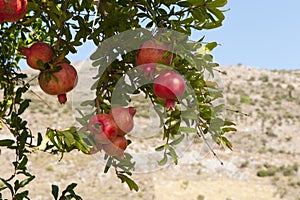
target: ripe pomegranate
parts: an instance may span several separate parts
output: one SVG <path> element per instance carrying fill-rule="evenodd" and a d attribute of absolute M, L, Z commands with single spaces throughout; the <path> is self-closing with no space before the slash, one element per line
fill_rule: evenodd
<path fill-rule="evenodd" d="M 4 22 L 2 21 L 10 22 L 14 22 L 18 21 L 25 16 L 27 8 L 27 0 L 0 0 L 0 23 Z"/>
<path fill-rule="evenodd" d="M 127 139 L 123 136 L 117 136 L 112 142 L 108 144 L 104 144 L 103 146 L 103 150 L 109 155 L 112 156 L 116 156 L 122 158 L 124 157 L 124 152 L 128 145 Z"/>
<path fill-rule="evenodd" d="M 122 107 L 115 107 L 111 109 L 109 114 L 112 116 L 118 128 L 118 135 L 123 136 L 132 130 L 134 125 L 133 118 L 134 114 L 135 116 L 136 109 L 133 107 L 126 108 Z"/>
<path fill-rule="evenodd" d="M 172 57 L 172 53 L 169 52 L 169 53 L 166 58 L 165 55 L 168 51 L 168 46 L 170 46 L 166 43 L 160 42 L 157 40 L 153 39 L 143 43 L 138 51 L 136 58 L 136 64 L 142 71 L 144 75 L 147 79 L 152 80 L 155 74 L 156 70 L 157 63 L 161 63 L 169 65 L 171 61 Z"/>
<path fill-rule="evenodd" d="M 159 98 L 167 100 L 166 101 L 166 107 L 167 109 L 172 108 L 174 108 L 175 104 L 175 100 L 179 97 L 180 97 L 184 94 L 186 85 L 184 80 L 182 76 L 179 74 L 173 71 L 168 71 L 159 75 L 154 81 L 153 87 L 154 91 L 154 92 Z"/>
<path fill-rule="evenodd" d="M 66 93 L 70 91 L 76 86 L 77 82 L 77 72 L 75 68 L 71 65 L 67 63 L 61 63 L 56 65 L 61 67 L 62 68 L 58 71 L 54 72 L 50 70 L 45 70 L 40 73 L 38 78 L 41 89 L 46 93 L 52 95 L 57 95 L 58 97 L 58 101 L 62 104 L 64 104 L 67 100 L 67 98 Z"/>
<path fill-rule="evenodd" d="M 22 47 L 19 50 L 21 54 L 27 57 L 27 63 L 31 68 L 36 69 L 43 70 L 45 69 L 44 66 L 41 66 L 51 61 L 53 57 L 53 53 L 52 49 L 48 44 L 41 42 L 35 42 L 30 48 Z"/>
<path fill-rule="evenodd" d="M 107 114 L 99 114 L 92 116 L 89 121 L 88 128 L 91 132 L 93 136 L 96 143 L 96 144 L 100 143 L 101 144 L 107 144 L 114 140 L 117 136 L 118 132 L 118 128 L 113 119 L 111 115 Z"/>

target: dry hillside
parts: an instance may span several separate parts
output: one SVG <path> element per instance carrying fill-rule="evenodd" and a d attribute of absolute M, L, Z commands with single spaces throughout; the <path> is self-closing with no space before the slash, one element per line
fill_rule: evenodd
<path fill-rule="evenodd" d="M 150 162 L 145 151 L 155 143 L 155 139 L 135 138 L 133 150 L 140 157 L 139 173 L 132 175 L 140 187 L 140 192 L 130 192 L 125 184 L 121 184 L 113 172 L 103 174 L 104 163 L 100 155 L 90 156 L 75 152 L 65 155 L 63 160 L 58 163 L 59 157 L 40 152 L 32 154 L 28 168 L 37 177 L 29 186 L 31 199 L 38 200 L 51 200 L 51 184 L 56 184 L 62 189 L 72 182 L 79 183 L 75 191 L 86 200 L 104 199 L 159 200 L 186 200 L 271 200 L 281 199 L 290 200 L 300 200 L 300 194 L 300 101 L 300 71 L 271 71 L 242 66 L 220 67 L 220 77 L 224 90 L 227 111 L 226 116 L 236 122 L 238 130 L 235 134 L 227 134 L 234 146 L 234 151 L 225 151 L 216 146 L 212 147 L 224 163 L 223 167 L 212 154 L 202 140 L 198 139 L 192 140 L 184 151 L 178 165 L 170 165 L 164 168 L 147 165 L 146 160 Z M 31 83 L 32 87 L 27 97 L 32 98 L 30 108 L 24 115 L 34 133 L 40 132 L 45 134 L 45 127 L 49 127 L 61 129 L 75 123 L 72 105 L 72 94 L 68 94 L 69 100 L 66 105 L 59 105 L 55 97 L 44 95 L 34 79 Z M 15 159 L 11 152 L 1 148 L 0 161 L 0 177 L 8 177 L 13 170 L 11 163 L 6 161 Z M 137 112 L 135 120 L 141 129 L 132 131 L 134 133 L 138 131 L 147 133 L 150 121 L 148 116 L 153 112 L 147 107 L 141 107 Z M 10 137 L 4 128 L 0 133 L 0 138 Z M 34 70 L 25 71 L 33 78 L 37 75 Z M 8 193 L 4 192 L 3 197 L 9 198 Z"/>

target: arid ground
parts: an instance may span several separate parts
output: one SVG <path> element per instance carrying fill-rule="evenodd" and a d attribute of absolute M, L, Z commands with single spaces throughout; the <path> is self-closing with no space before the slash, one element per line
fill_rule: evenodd
<path fill-rule="evenodd" d="M 288 200 L 300 200 L 300 194 L 300 71 L 271 71 L 241 66 L 220 67 L 220 79 L 223 86 L 227 111 L 223 114 L 237 124 L 238 132 L 226 134 L 234 146 L 233 151 L 223 149 L 216 145 L 212 145 L 217 155 L 224 162 L 223 166 L 213 155 L 201 138 L 192 139 L 187 148 L 182 152 L 178 165 L 171 164 L 165 167 L 138 166 L 139 172 L 133 174 L 133 179 L 138 183 L 140 188 L 139 192 L 130 191 L 127 185 L 122 183 L 117 179 L 113 170 L 106 174 L 103 173 L 104 162 L 99 154 L 93 155 L 86 155 L 80 152 L 73 152 L 64 155 L 63 159 L 59 162 L 60 157 L 41 152 L 31 153 L 28 168 L 36 177 L 32 183 L 25 189 L 29 189 L 31 200 L 47 200 L 54 199 L 51 195 L 51 184 L 59 186 L 61 191 L 72 182 L 79 183 L 75 190 L 84 200 L 111 200 L 124 199 L 137 200 L 141 199 L 148 200 L 273 200 L 281 199 Z M 72 105 L 72 94 L 68 95 L 68 103 L 64 105 L 59 105 L 55 96 L 45 96 L 38 86 L 35 78 L 31 83 L 32 87 L 27 97 L 32 98 L 30 109 L 23 115 L 34 133 L 40 132 L 45 135 L 46 127 L 61 129 L 68 127 L 75 123 Z M 149 120 L 152 110 L 140 102 L 138 106 L 135 121 L 139 130 L 135 128 L 132 134 L 140 134 L 145 137 L 149 132 L 149 123 L 156 123 Z M 160 138 L 133 137 L 133 143 L 128 147 L 128 151 L 134 152 L 146 163 L 147 158 L 143 156 L 147 150 L 156 146 Z M 1 148 L 0 161 L 0 176 L 6 178 L 14 171 L 11 162 L 14 158 L 14 153 Z M 11 137 L 4 128 L 0 133 L 0 138 Z M 36 71 L 30 70 L 25 72 L 31 77 L 37 77 Z M 8 191 L 3 191 L 3 197 L 10 199 Z M 210 138 L 206 137 L 210 143 Z"/>

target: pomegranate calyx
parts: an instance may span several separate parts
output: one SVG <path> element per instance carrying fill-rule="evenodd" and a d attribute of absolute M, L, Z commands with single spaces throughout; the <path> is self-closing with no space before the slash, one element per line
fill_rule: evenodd
<path fill-rule="evenodd" d="M 56 95 L 58 96 L 58 100 L 60 104 L 65 104 L 67 100 L 67 98 L 66 94 L 59 94 L 61 95 Z"/>
<path fill-rule="evenodd" d="M 132 117 L 135 115 L 136 111 L 137 110 L 133 107 L 128 107 L 128 111 Z"/>
<path fill-rule="evenodd" d="M 173 99 L 167 99 L 166 102 L 166 109 L 174 109 L 175 107 L 175 100 Z"/>

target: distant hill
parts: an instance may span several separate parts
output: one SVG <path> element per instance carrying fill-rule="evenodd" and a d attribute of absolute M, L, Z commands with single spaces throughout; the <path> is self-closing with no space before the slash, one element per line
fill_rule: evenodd
<path fill-rule="evenodd" d="M 293 200 L 300 199 L 300 139 L 300 70 L 287 71 L 281 70 L 265 70 L 252 67 L 240 66 L 229 66 L 217 68 L 224 73 L 219 73 L 219 83 L 224 89 L 226 108 L 226 117 L 237 123 L 238 132 L 227 134 L 234 146 L 234 152 L 224 151 L 218 147 L 213 147 L 224 164 L 222 167 L 205 145 L 201 139 L 195 140 L 179 162 L 178 166 L 171 166 L 152 173 L 141 173 L 133 176 L 140 183 L 141 191 L 137 193 L 128 191 L 127 186 L 121 184 L 113 172 L 106 174 L 102 173 L 104 163 L 99 156 L 89 156 L 74 152 L 67 156 L 58 164 L 58 157 L 52 157 L 42 152 L 32 155 L 32 161 L 29 166 L 38 176 L 31 186 L 33 199 L 50 199 L 45 195 L 50 195 L 50 182 L 64 186 L 72 181 L 80 184 L 76 191 L 86 199 L 94 199 L 98 197 L 102 199 L 143 199 L 148 200 L 153 199 L 157 200 L 168 199 L 176 200 L 182 199 L 237 200 L 282 199 Z M 64 128 L 75 123 L 72 107 L 72 94 L 67 95 L 69 99 L 66 105 L 59 105 L 55 96 L 50 96 L 43 94 L 36 81 L 37 71 L 29 70 L 23 71 L 29 75 L 31 87 L 27 97 L 33 99 L 30 108 L 24 115 L 35 133 L 39 131 L 44 134 L 45 127 Z M 136 139 L 128 148 L 141 153 L 151 143 L 142 139 Z M 140 124 L 145 124 L 146 131 L 148 120 L 138 109 L 135 121 Z M 7 164 L 1 164 L 0 175 L 11 171 L 11 166 Z M 0 156 L 0 163 L 4 163 L 10 156 L 3 150 Z M 2 138 L 5 131 L 0 132 Z M 49 181 L 49 185 L 41 184 Z M 83 63 L 74 63 L 75 66 Z"/>

